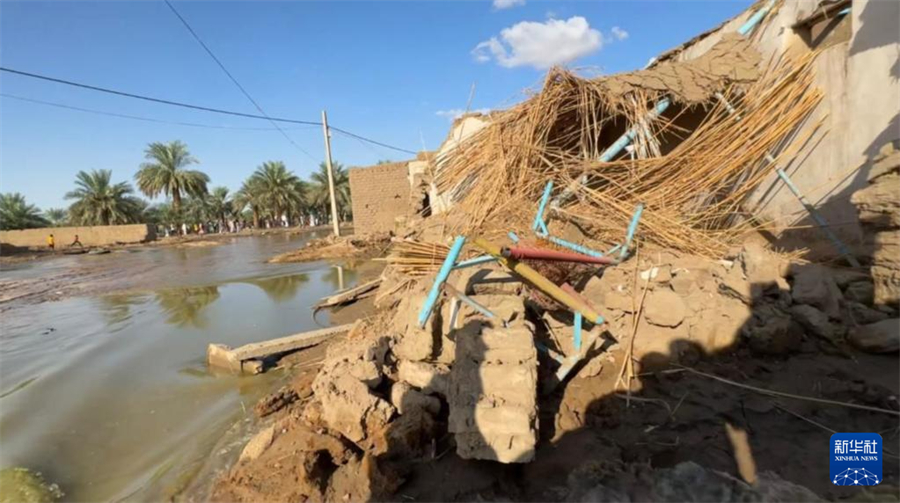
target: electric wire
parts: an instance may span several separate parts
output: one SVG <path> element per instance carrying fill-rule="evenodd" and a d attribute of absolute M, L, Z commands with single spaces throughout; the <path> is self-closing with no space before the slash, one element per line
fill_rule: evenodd
<path fill-rule="evenodd" d="M 0 93 L 0 97 L 8 98 L 20 101 L 49 106 L 64 109 L 99 115 L 135 120 L 154 123 L 211 129 L 230 130 L 263 131 L 275 131 L 275 128 L 257 127 L 250 127 L 219 125 L 167 120 L 93 109 L 69 105 L 61 103 L 41 100 L 5 93 Z M 288 129 L 298 130 L 311 128 L 316 126 L 302 126 Z"/>
<path fill-rule="evenodd" d="M 181 22 L 193 37 L 226 75 L 242 93 L 254 106 L 278 131 L 288 142 L 315 162 L 318 160 L 305 149 L 298 144 L 274 121 L 269 117 L 258 103 L 238 81 L 204 42 L 194 30 L 184 17 L 178 12 L 169 0 L 164 0 L 171 11 Z"/>
<path fill-rule="evenodd" d="M 269 117 L 253 114 L 186 103 L 127 92 L 68 80 L 14 69 L 7 67 L 0 66 L 0 71 L 12 74 L 98 92 L 167 105 L 207 112 L 240 117 L 303 125 L 323 126 L 321 122 L 311 121 L 270 116 Z M 415 151 L 401 148 L 371 139 L 334 126 L 330 124 L 329 129 L 343 133 L 369 143 L 397 151 L 415 155 Z"/>

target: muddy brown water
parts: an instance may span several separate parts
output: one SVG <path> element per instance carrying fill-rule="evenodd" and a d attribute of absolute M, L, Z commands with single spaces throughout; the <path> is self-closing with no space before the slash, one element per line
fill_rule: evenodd
<path fill-rule="evenodd" d="M 298 264 L 265 264 L 267 257 L 298 247 L 316 234 L 303 236 L 270 236 L 237 238 L 206 248 L 145 248 L 95 256 L 74 256 L 4 268 L 0 276 L 5 283 L 78 285 L 72 297 L 49 302 L 12 302 L 0 317 L 0 467 L 23 466 L 43 473 L 45 478 L 60 485 L 67 501 L 141 501 L 166 499 L 190 482 L 191 472 L 217 454 L 222 437 L 279 378 L 278 371 L 260 376 L 241 377 L 211 373 L 205 363 L 205 350 L 210 341 L 237 346 L 327 325 L 328 313 L 320 312 L 314 321 L 310 307 L 319 298 L 356 283 L 355 264 L 343 263 L 341 271 L 327 261 Z"/>

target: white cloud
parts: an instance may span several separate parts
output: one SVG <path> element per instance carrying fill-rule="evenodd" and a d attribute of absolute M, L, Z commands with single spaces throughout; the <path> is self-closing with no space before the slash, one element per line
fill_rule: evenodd
<path fill-rule="evenodd" d="M 488 108 L 481 108 L 467 111 L 463 109 L 457 109 L 441 110 L 436 112 L 436 115 L 447 118 L 452 121 L 458 118 L 467 113 L 474 113 L 487 114 L 492 110 Z"/>
<path fill-rule="evenodd" d="M 623 29 L 617 26 L 613 26 L 611 29 L 611 36 L 615 39 L 621 41 L 626 39 L 629 37 L 629 33 Z"/>
<path fill-rule="evenodd" d="M 526 0 L 493 0 L 493 7 L 498 10 L 510 8 L 519 5 L 524 5 Z"/>
<path fill-rule="evenodd" d="M 501 66 L 509 68 L 524 66 L 531 66 L 538 69 L 545 69 L 555 65 L 564 64 L 602 49 L 604 38 L 598 30 L 591 28 L 584 17 L 576 16 L 566 20 L 550 19 L 545 22 L 521 22 L 502 30 L 499 36 L 479 43 L 472 52 L 475 61 L 482 62 L 494 60 Z"/>

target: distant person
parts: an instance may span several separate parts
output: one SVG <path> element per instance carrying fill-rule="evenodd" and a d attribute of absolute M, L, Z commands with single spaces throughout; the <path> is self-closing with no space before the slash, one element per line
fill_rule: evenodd
<path fill-rule="evenodd" d="M 47 243 L 48 247 L 51 251 L 55 249 L 55 243 L 54 236 L 53 234 L 49 234 L 47 238 Z"/>
<path fill-rule="evenodd" d="M 83 244 L 81 242 L 79 238 L 79 235 L 75 234 L 74 239 L 74 241 L 68 246 L 72 247 L 76 246 L 76 245 L 83 248 Z"/>

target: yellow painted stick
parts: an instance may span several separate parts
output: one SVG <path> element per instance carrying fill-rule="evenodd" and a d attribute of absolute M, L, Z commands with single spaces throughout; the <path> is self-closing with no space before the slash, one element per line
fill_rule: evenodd
<path fill-rule="evenodd" d="M 603 317 L 593 309 L 585 305 L 578 299 L 566 292 L 529 266 L 516 260 L 503 257 L 499 246 L 482 238 L 478 238 L 472 243 L 484 252 L 497 258 L 498 262 L 514 272 L 531 285 L 572 310 L 579 313 L 587 320 L 598 325 L 604 322 Z"/>

